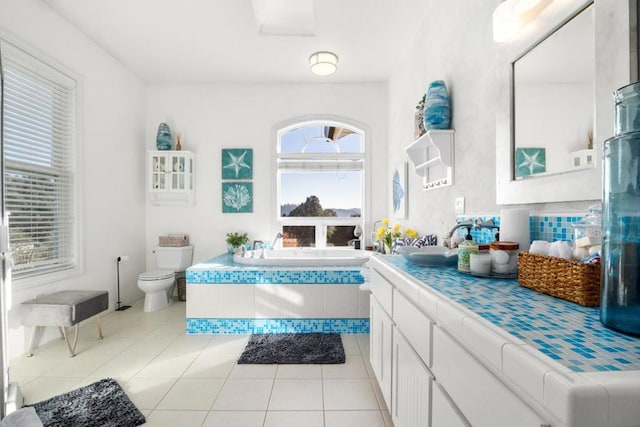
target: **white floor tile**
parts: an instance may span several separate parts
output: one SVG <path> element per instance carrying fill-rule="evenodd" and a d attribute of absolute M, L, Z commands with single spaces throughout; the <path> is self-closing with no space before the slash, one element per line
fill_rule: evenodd
<path fill-rule="evenodd" d="M 325 410 L 380 410 L 369 379 L 325 379 L 323 382 L 323 389 Z"/>
<path fill-rule="evenodd" d="M 325 427 L 385 427 L 384 419 L 380 411 L 325 411 Z"/>
<path fill-rule="evenodd" d="M 278 365 L 277 373 L 276 374 L 276 378 L 300 379 L 309 378 L 314 378 L 318 379 L 322 378 L 322 370 L 321 365 L 317 364 L 287 364 L 285 365 Z"/>
<path fill-rule="evenodd" d="M 110 377 L 115 378 L 131 378 L 148 364 L 155 356 L 151 354 L 140 354 L 127 349 L 90 373 L 90 376 L 96 376 L 104 378 Z"/>
<path fill-rule="evenodd" d="M 366 368 L 363 360 L 360 355 L 346 355 L 344 364 L 332 364 L 322 365 L 322 370 L 323 378 L 327 379 L 330 378 L 335 378 L 368 379 L 369 375 Z"/>
<path fill-rule="evenodd" d="M 212 406 L 224 383 L 224 379 L 179 379 L 172 387 L 166 395 L 157 406 L 157 409 L 166 410 L 204 410 L 208 411 Z"/>
<path fill-rule="evenodd" d="M 183 333 L 171 342 L 162 352 L 164 354 L 178 354 L 195 353 L 199 354 L 211 341 L 212 337 L 208 335 L 186 335 Z"/>
<path fill-rule="evenodd" d="M 183 377 L 192 378 L 227 378 L 235 365 L 237 357 L 216 350 L 215 347 L 210 347 L 203 350 L 196 358 L 183 375 Z"/>
<path fill-rule="evenodd" d="M 166 378 L 132 378 L 124 384 L 123 388 L 125 392 L 138 409 L 149 409 L 153 410 L 169 391 L 176 381 L 176 379 Z"/>
<path fill-rule="evenodd" d="M 71 377 L 46 377 L 42 376 L 35 379 L 27 384 L 21 390 L 24 396 L 25 402 L 27 404 L 33 404 L 57 395 L 65 393 L 75 388 L 80 379 Z"/>
<path fill-rule="evenodd" d="M 302 426 L 307 427 L 324 427 L 323 412 L 321 411 L 267 411 L 264 427 L 298 427 Z"/>
<path fill-rule="evenodd" d="M 179 378 L 189 367 L 198 355 L 189 353 L 183 354 L 167 354 L 161 353 L 135 375 L 137 377 L 156 377 Z"/>
<path fill-rule="evenodd" d="M 341 334 L 341 338 L 344 350 L 346 355 L 360 355 L 361 353 L 357 340 L 356 336 L 352 334 Z"/>
<path fill-rule="evenodd" d="M 262 427 L 265 417 L 265 411 L 210 411 L 202 427 Z"/>
<path fill-rule="evenodd" d="M 147 417 L 147 421 L 143 426 L 156 427 L 172 427 L 181 426 L 188 427 L 201 425 L 207 415 L 207 411 L 175 411 L 155 410 Z"/>
<path fill-rule="evenodd" d="M 322 380 L 316 379 L 276 379 L 273 388 L 268 408 L 269 411 L 278 410 L 323 410 Z"/>
<path fill-rule="evenodd" d="M 271 379 L 275 378 L 278 365 L 273 364 L 269 365 L 253 364 L 244 364 L 238 365 L 236 364 L 231 371 L 230 378 L 262 379 Z"/>
<path fill-rule="evenodd" d="M 224 385 L 215 402 L 212 408 L 214 410 L 266 410 L 271 392 L 273 380 L 269 379 L 228 379 Z"/>
<path fill-rule="evenodd" d="M 115 357 L 115 354 L 110 353 L 88 352 L 83 352 L 76 355 L 75 357 L 67 359 L 54 368 L 46 372 L 44 375 L 48 376 L 67 377 L 85 377 L 89 375 L 97 369 L 105 364 L 110 360 Z"/>

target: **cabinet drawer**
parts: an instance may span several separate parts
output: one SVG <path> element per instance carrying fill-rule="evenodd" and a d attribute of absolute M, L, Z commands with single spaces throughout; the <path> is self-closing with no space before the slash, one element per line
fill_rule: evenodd
<path fill-rule="evenodd" d="M 371 291 L 382 307 L 391 317 L 393 315 L 392 310 L 393 286 L 383 277 L 377 272 L 374 269 L 371 273 Z"/>
<path fill-rule="evenodd" d="M 437 380 L 443 387 L 471 425 L 479 427 L 510 427 L 515 426 L 528 427 L 538 427 L 548 424 L 526 404 L 448 335 L 439 328 L 433 327 L 433 372 Z"/>
<path fill-rule="evenodd" d="M 394 305 L 394 320 L 398 328 L 407 339 L 420 357 L 425 365 L 431 366 L 431 320 L 425 315 L 404 296 L 400 292 L 394 291 L 393 303 Z"/>

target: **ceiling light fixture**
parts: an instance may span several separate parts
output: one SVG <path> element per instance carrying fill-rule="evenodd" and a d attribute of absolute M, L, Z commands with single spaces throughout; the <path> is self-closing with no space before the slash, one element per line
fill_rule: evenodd
<path fill-rule="evenodd" d="M 493 15 L 493 37 L 495 42 L 501 43 L 506 42 L 513 38 L 521 29 L 529 23 L 545 8 L 554 0 L 504 0 L 495 9 Z"/>
<path fill-rule="evenodd" d="M 326 51 L 320 51 L 312 54 L 309 58 L 309 62 L 312 72 L 317 75 L 323 76 L 327 76 L 332 74 L 336 72 L 337 68 L 338 57 L 334 53 Z"/>

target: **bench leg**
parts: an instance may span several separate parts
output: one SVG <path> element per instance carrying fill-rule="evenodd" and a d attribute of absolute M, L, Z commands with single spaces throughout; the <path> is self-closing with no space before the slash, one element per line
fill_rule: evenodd
<path fill-rule="evenodd" d="M 80 325 L 76 323 L 75 328 L 75 333 L 73 345 L 70 344 L 67 333 L 67 329 L 66 327 L 62 328 L 61 329 L 64 336 L 65 342 L 68 348 L 70 355 L 70 357 L 74 357 L 76 355 L 75 352 L 77 344 L 79 333 L 78 326 Z"/>
<path fill-rule="evenodd" d="M 98 339 L 101 340 L 103 339 L 102 324 L 102 323 L 101 319 L 99 315 L 96 315 L 96 319 L 98 331 Z"/>
<path fill-rule="evenodd" d="M 32 328 L 29 346 L 26 356 L 28 357 L 32 357 L 33 356 L 33 352 L 35 340 L 35 338 L 38 326 L 33 325 Z"/>

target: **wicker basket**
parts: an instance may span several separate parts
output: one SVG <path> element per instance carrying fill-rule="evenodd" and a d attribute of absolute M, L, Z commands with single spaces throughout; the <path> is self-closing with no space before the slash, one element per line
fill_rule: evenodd
<path fill-rule="evenodd" d="M 526 252 L 520 252 L 518 262 L 518 282 L 522 286 L 556 297 L 577 303 L 584 306 L 597 307 L 600 303 L 601 266 L 596 263 L 581 263 L 577 261 L 548 256 L 533 254 Z"/>
<path fill-rule="evenodd" d="M 189 237 L 186 235 L 174 234 L 176 235 L 169 235 L 159 236 L 159 247 L 181 247 L 189 245 Z"/>

